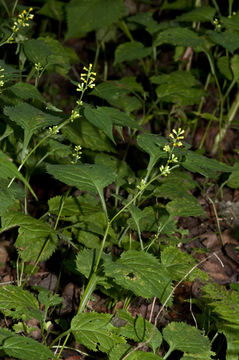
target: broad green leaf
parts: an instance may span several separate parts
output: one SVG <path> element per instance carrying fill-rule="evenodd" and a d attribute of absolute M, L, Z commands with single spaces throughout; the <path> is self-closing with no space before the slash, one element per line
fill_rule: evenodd
<path fill-rule="evenodd" d="M 123 320 L 127 323 L 121 326 L 117 325 L 120 330 L 119 334 L 123 336 L 136 342 L 143 342 L 149 339 L 153 331 L 154 331 L 153 335 L 148 345 L 153 349 L 154 353 L 161 345 L 162 341 L 162 336 L 158 329 L 153 327 L 155 326 L 140 315 L 135 318 L 128 312 L 124 310 L 117 310 L 117 317 L 122 320 Z"/>
<path fill-rule="evenodd" d="M 80 121 L 75 121 L 74 123 L 67 126 L 62 129 L 64 136 L 74 144 L 79 145 L 79 144 L 84 148 L 89 149 L 95 151 L 104 151 L 114 153 L 115 151 L 113 144 L 101 130 L 95 127 L 85 119 L 81 117 Z"/>
<path fill-rule="evenodd" d="M 76 259 L 76 269 L 88 279 L 91 273 L 93 272 L 97 257 L 98 253 L 98 250 L 96 253 L 96 251 L 92 249 L 88 249 L 84 248 L 84 249 L 78 252 Z"/>
<path fill-rule="evenodd" d="M 156 93 L 158 97 L 161 101 L 170 102 L 178 104 L 185 106 L 197 104 L 199 103 L 201 99 L 205 94 L 204 90 L 195 88 L 185 87 L 184 83 L 179 84 L 181 85 L 174 83 L 176 84 L 165 84 L 159 85 L 156 89 Z"/>
<path fill-rule="evenodd" d="M 186 88 L 190 88 L 194 86 L 198 85 L 198 81 L 193 74 L 189 71 L 184 71 L 180 70 L 178 71 L 174 71 L 169 74 L 157 75 L 151 77 L 150 80 L 153 84 L 163 85 L 161 84 L 174 85 L 181 86 L 183 82 L 183 84 Z"/>
<path fill-rule="evenodd" d="M 230 166 L 226 164 L 224 164 L 214 159 L 208 158 L 202 155 L 195 153 L 197 152 L 188 151 L 186 155 L 186 159 L 185 160 L 182 164 L 183 167 L 192 172 L 196 172 L 199 173 L 204 176 L 210 178 L 214 178 L 218 175 L 217 174 L 218 171 L 223 172 L 232 172 L 233 170 L 234 169 Z"/>
<path fill-rule="evenodd" d="M 169 351 L 171 352 L 175 350 L 179 350 L 185 353 L 203 355 L 205 360 L 211 360 L 211 355 L 214 355 L 210 350 L 210 342 L 207 337 L 202 335 L 200 330 L 196 328 L 185 323 L 180 323 L 172 322 L 166 326 L 163 330 L 163 339 L 168 343 L 170 348 Z"/>
<path fill-rule="evenodd" d="M 143 85 L 142 87 L 141 83 L 137 82 L 136 77 L 137 76 L 127 76 L 122 78 L 118 81 L 115 81 L 115 83 L 121 85 L 119 86 L 123 86 L 126 90 L 133 92 L 139 92 L 143 94 L 144 92 Z"/>
<path fill-rule="evenodd" d="M 123 15 L 125 9 L 122 0 L 114 0 L 113 2 L 110 0 L 90 0 L 92 1 L 84 0 L 71 0 L 67 6 L 66 4 L 67 20 L 68 30 L 66 36 L 67 39 L 72 37 L 77 38 L 88 32 L 101 28 L 109 26 L 118 20 L 121 15 Z"/>
<path fill-rule="evenodd" d="M 104 265 L 106 276 L 112 277 L 118 285 L 133 292 L 135 295 L 150 299 L 155 296 L 159 298 L 162 303 L 163 303 L 169 294 L 171 289 L 171 279 L 167 271 L 153 255 L 141 251 L 129 250 L 122 253 L 121 258 L 114 262 L 110 261 L 106 258 Z"/>
<path fill-rule="evenodd" d="M 192 0 L 174 0 L 172 3 L 171 0 L 165 0 L 162 6 L 162 9 L 171 10 L 182 10 L 189 9 L 195 6 L 195 2 Z"/>
<path fill-rule="evenodd" d="M 126 341 L 121 337 L 112 333 L 110 323 L 112 315 L 108 314 L 101 313 L 101 314 L 94 312 L 88 313 L 81 313 L 75 316 L 72 320 L 71 324 L 71 328 L 72 332 L 75 337 L 77 342 L 85 346 L 91 350 L 95 351 L 100 350 L 104 352 L 109 352 L 113 348 L 115 344 L 119 343 L 123 343 Z"/>
<path fill-rule="evenodd" d="M 217 62 L 217 66 L 221 74 L 225 76 L 228 80 L 232 80 L 232 70 L 231 70 L 228 56 L 222 56 L 218 58 Z"/>
<path fill-rule="evenodd" d="M 21 258 L 24 262 L 29 261 L 36 261 L 40 255 L 40 261 L 46 260 L 50 257 L 55 250 L 57 246 L 58 240 L 56 233 L 53 229 L 49 224 L 38 219 L 33 218 L 29 216 L 25 216 L 22 222 L 19 221 L 17 225 L 20 226 L 18 232 L 18 236 L 15 245 Z"/>
<path fill-rule="evenodd" d="M 186 28 L 179 27 L 175 27 L 163 31 L 161 32 L 157 35 L 153 45 L 155 46 L 159 46 L 165 43 L 167 43 L 176 46 L 189 47 L 189 46 L 195 49 L 196 48 L 204 48 L 205 46 L 205 41 L 201 38 L 199 37 L 197 33 L 190 30 Z"/>
<path fill-rule="evenodd" d="M 231 17 L 222 16 L 221 19 L 222 22 L 226 29 L 233 31 L 239 31 L 239 13 L 237 10 L 237 13 L 232 15 Z"/>
<path fill-rule="evenodd" d="M 185 198 L 183 197 L 189 198 L 193 197 L 189 191 L 193 189 L 197 186 L 197 183 L 193 180 L 192 179 L 190 175 L 184 171 L 182 171 L 177 169 L 172 172 L 165 178 L 160 179 L 161 185 L 157 187 L 154 191 L 155 196 L 160 197 L 162 197 L 172 199 L 180 199 Z M 177 185 L 180 183 L 180 186 Z"/>
<path fill-rule="evenodd" d="M 235 50 L 239 48 L 239 34 L 234 32 L 229 31 L 221 32 L 217 32 L 212 30 L 208 30 L 207 33 L 207 34 L 212 41 L 217 44 L 223 47 L 232 53 L 234 53 Z"/>
<path fill-rule="evenodd" d="M 48 37 L 41 37 L 37 39 L 31 39 L 24 42 L 24 51 L 28 60 L 34 64 L 39 63 L 44 67 L 48 66 L 55 65 L 59 66 L 62 70 L 63 75 L 66 75 L 70 67 L 70 63 L 68 54 L 58 40 Z"/>
<path fill-rule="evenodd" d="M 30 319 L 34 318 L 38 320 L 42 320 L 42 315 L 39 309 L 38 303 L 35 297 L 28 290 L 24 290 L 20 287 L 12 285 L 0 286 L 0 311 L 6 316 L 8 316 L 14 319 L 30 320 Z"/>
<path fill-rule="evenodd" d="M 137 59 L 141 59 L 151 54 L 152 50 L 152 48 L 143 47 L 145 46 L 140 42 L 139 42 L 133 41 L 135 42 L 126 42 L 122 44 L 121 44 L 116 48 L 115 55 L 115 59 L 114 64 L 117 64 L 125 61 L 129 61 Z"/>
<path fill-rule="evenodd" d="M 130 22 L 134 22 L 139 24 L 145 26 L 146 30 L 151 34 L 153 34 L 158 31 L 159 27 L 158 23 L 154 20 L 152 16 L 153 16 L 152 12 L 140 12 L 135 15 L 128 18 L 127 21 Z"/>
<path fill-rule="evenodd" d="M 76 215 L 82 215 L 87 217 L 88 216 L 101 211 L 101 208 L 98 200 L 93 196 L 89 194 L 82 194 L 76 197 L 70 196 L 64 199 L 64 205 L 62 209 L 61 215 L 63 219 L 69 221 L 69 217 Z M 58 215 L 60 207 L 62 203 L 62 196 L 57 196 L 48 200 L 48 204 L 49 208 L 49 212 L 53 214 Z"/>
<path fill-rule="evenodd" d="M 103 165 L 96 164 L 62 165 L 52 165 L 48 164 L 47 169 L 48 173 L 52 175 L 57 179 L 71 186 L 74 186 L 82 190 L 89 192 L 90 194 L 94 194 L 99 193 L 99 195 L 103 196 L 103 188 L 111 184 L 115 179 L 115 173 L 111 172 L 109 168 Z"/>
<path fill-rule="evenodd" d="M 48 347 L 43 345 L 37 341 L 31 338 L 27 338 L 19 335 L 15 335 L 6 339 L 0 349 L 3 349 L 5 353 L 9 356 L 19 359 L 24 360 L 31 360 L 35 359 L 42 360 L 49 360 L 56 359 L 55 355 L 52 353 Z"/>
<path fill-rule="evenodd" d="M 47 1 L 37 12 L 37 14 L 43 15 L 59 21 L 63 21 L 64 19 L 64 11 L 65 3 L 61 1 L 57 1 L 57 0 L 53 2 L 51 0 L 47 0 Z"/>
<path fill-rule="evenodd" d="M 155 354 L 138 350 L 129 355 L 128 360 L 164 360 L 161 357 Z"/>
<path fill-rule="evenodd" d="M 183 14 L 177 17 L 176 20 L 180 22 L 212 22 L 216 12 L 216 10 L 214 7 L 206 6 L 201 6 Z"/>
<path fill-rule="evenodd" d="M 150 160 L 147 169 L 147 175 L 149 175 L 152 169 L 159 159 L 167 158 L 167 153 L 162 149 L 164 145 L 165 145 L 169 142 L 164 137 L 153 134 L 148 134 L 144 133 L 146 134 L 142 134 L 137 137 L 137 145 L 143 150 L 149 154 L 150 158 Z"/>
<path fill-rule="evenodd" d="M 38 298 L 39 302 L 45 306 L 45 308 L 44 310 L 46 314 L 46 309 L 53 306 L 57 306 L 61 304 L 62 304 L 62 299 L 59 295 L 48 290 L 49 289 L 34 287 L 39 291 Z"/>
<path fill-rule="evenodd" d="M 115 157 L 105 154 L 101 153 L 96 155 L 95 159 L 95 163 L 98 164 L 103 164 L 107 166 L 113 170 L 111 171 L 117 174 L 115 181 L 116 187 L 118 189 L 123 185 L 128 183 L 127 179 L 130 178 L 130 179 L 134 179 L 134 173 L 126 162 Z"/>
<path fill-rule="evenodd" d="M 109 355 L 109 360 L 120 360 L 132 349 L 129 344 L 118 344 L 114 346 Z M 129 360 L 163 360 L 162 358 L 157 355 L 150 352 L 146 352 L 138 350 L 137 350 L 133 352 L 126 358 Z"/>
<path fill-rule="evenodd" d="M 32 135 L 36 133 L 37 130 L 59 124 L 62 120 L 61 118 L 51 115 L 40 110 L 26 103 L 22 103 L 13 107 L 4 107 L 4 114 L 8 116 L 11 120 L 24 129 L 24 148 L 26 149 L 28 145 Z"/>
<path fill-rule="evenodd" d="M 180 216 L 184 217 L 191 216 L 206 216 L 205 212 L 204 211 L 201 207 L 197 199 L 192 196 L 193 197 L 185 197 L 181 199 L 178 198 L 171 201 L 167 203 L 166 208 L 170 215 L 175 216 Z"/>
<path fill-rule="evenodd" d="M 17 79 L 19 75 L 19 70 L 18 70 L 14 67 L 7 64 L 6 63 L 4 60 L 0 59 L 0 65 L 4 70 L 4 82 L 7 83 L 7 82 L 12 81 Z"/>
<path fill-rule="evenodd" d="M 107 136 L 111 139 L 111 141 L 115 143 L 115 141 L 112 133 L 112 129 L 113 125 L 120 125 L 118 126 L 140 129 L 140 125 L 126 114 L 118 109 L 111 107 L 98 107 L 95 109 L 85 105 L 84 114 L 87 120 L 97 127 L 104 131 Z"/>
<path fill-rule="evenodd" d="M 41 102 L 45 102 L 45 100 L 44 98 L 34 85 L 29 84 L 29 83 L 18 82 L 12 86 L 7 90 L 9 90 L 15 95 L 20 98 L 24 100 L 33 99 L 37 100 Z"/>
<path fill-rule="evenodd" d="M 237 163 L 235 163 L 233 167 L 234 170 L 229 177 L 227 182 L 227 186 L 229 186 L 231 188 L 235 189 L 239 188 L 239 162 Z"/>
<path fill-rule="evenodd" d="M 28 188 L 35 198 L 36 198 L 36 196 L 33 190 L 28 182 L 18 170 L 14 163 L 12 161 L 7 155 L 0 151 L 0 178 L 3 179 L 9 179 L 16 178 L 22 181 L 27 188 Z M 6 182 L 3 183 L 6 184 Z"/>
<path fill-rule="evenodd" d="M 158 229 L 157 223 L 156 214 L 154 210 L 151 206 L 146 207 L 142 210 L 138 208 L 135 206 L 131 206 L 128 208 L 132 217 L 126 222 L 129 224 L 130 228 L 134 230 L 138 230 L 139 232 L 146 231 L 153 232 L 157 232 L 157 227 Z"/>
<path fill-rule="evenodd" d="M 194 258 L 190 255 L 186 253 L 181 251 L 177 247 L 173 246 L 165 247 L 161 253 L 161 260 L 162 264 L 166 267 L 172 279 L 176 281 L 180 281 L 196 264 Z M 208 280 L 208 275 L 196 267 L 191 274 L 187 276 L 188 281 L 194 281 L 196 278 L 204 280 Z"/>
<path fill-rule="evenodd" d="M 238 81 L 239 77 L 239 55 L 235 54 L 237 55 L 234 55 L 231 59 L 231 66 L 232 72 L 234 76 L 234 79 Z"/>
<path fill-rule="evenodd" d="M 89 232 L 90 231 L 78 230 L 80 231 L 75 231 L 75 235 L 78 242 L 84 245 L 88 248 L 93 249 L 99 249 L 101 245 L 101 240 L 98 236 L 93 233 Z"/>
<path fill-rule="evenodd" d="M 9 189 L 8 187 L 9 181 L 5 180 L 6 179 L 1 179 L 0 186 L 0 216 L 1 216 L 5 213 L 6 213 L 9 206 L 13 205 L 16 199 L 21 199 L 23 198 L 25 193 L 23 188 L 18 184 L 17 183 L 13 183 Z"/>
<path fill-rule="evenodd" d="M 91 93 L 91 95 L 94 95 L 99 97 L 105 100 L 111 105 L 117 108 L 124 110 L 127 114 L 133 111 L 140 109 L 142 106 L 140 101 L 134 96 L 129 96 L 129 94 L 130 90 L 126 89 L 126 88 L 116 81 L 116 82 L 111 81 L 109 82 L 105 82 L 98 85 L 95 88 Z"/>

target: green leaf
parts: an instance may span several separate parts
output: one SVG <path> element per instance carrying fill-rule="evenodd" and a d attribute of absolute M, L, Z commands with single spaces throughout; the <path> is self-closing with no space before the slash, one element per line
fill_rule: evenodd
<path fill-rule="evenodd" d="M 47 169 L 48 173 L 52 175 L 57 179 L 71 186 L 74 186 L 80 189 L 88 192 L 94 195 L 97 191 L 103 197 L 103 188 L 109 185 L 115 180 L 115 174 L 111 172 L 109 168 L 103 165 L 95 164 L 63 165 L 52 165 L 48 164 Z"/>
<path fill-rule="evenodd" d="M 238 307 L 239 299 L 239 295 L 238 291 L 234 291 L 226 289 L 225 287 L 214 282 L 215 283 L 209 283 L 203 287 L 203 298 L 206 303 L 210 308 L 212 312 L 216 327 L 218 330 L 218 332 L 222 332 L 226 337 L 227 343 L 227 347 L 226 358 L 230 360 L 236 360 L 238 356 L 239 350 L 238 334 L 239 330 L 239 312 Z"/>
<path fill-rule="evenodd" d="M 237 10 L 237 13 L 232 15 L 231 17 L 226 17 L 222 16 L 221 19 L 221 20 L 226 29 L 234 31 L 238 31 L 239 29 L 239 24 L 238 26 L 239 20 L 239 14 Z"/>
<path fill-rule="evenodd" d="M 180 22 L 212 22 L 216 12 L 216 10 L 214 7 L 206 6 L 202 6 L 197 8 L 196 8 L 179 16 L 176 17 L 176 20 Z"/>
<path fill-rule="evenodd" d="M 199 103 L 201 99 L 205 94 L 204 90 L 199 89 L 195 88 L 185 87 L 184 83 L 179 84 L 181 85 L 174 83 L 176 84 L 163 84 L 157 87 L 156 89 L 156 93 L 158 97 L 161 101 L 170 102 L 178 104 L 185 106 L 197 104 Z"/>
<path fill-rule="evenodd" d="M 153 76 L 149 79 L 153 84 L 157 84 L 161 85 L 163 84 L 170 85 L 174 85 L 172 84 L 179 86 L 183 84 L 185 87 L 190 88 L 197 85 L 198 81 L 193 74 L 189 71 L 184 71 L 180 70 L 178 71 L 174 71 L 169 74 L 165 74 Z"/>
<path fill-rule="evenodd" d="M 176 169 L 171 173 L 167 176 L 167 177 L 160 180 L 162 184 L 155 189 L 154 191 L 154 195 L 158 197 L 162 197 L 172 199 L 192 198 L 195 199 L 191 194 L 189 191 L 193 189 L 197 186 L 197 183 L 193 180 L 192 179 L 190 175 L 184 171 L 183 171 Z M 180 188 L 178 185 L 180 182 Z"/>
<path fill-rule="evenodd" d="M 148 134 L 144 133 L 146 134 L 142 134 L 137 137 L 137 144 L 139 147 L 150 155 L 150 160 L 147 169 L 147 175 L 149 175 L 152 169 L 159 159 L 167 158 L 168 156 L 166 152 L 162 149 L 164 145 L 168 144 L 168 141 L 164 137 L 153 134 Z"/>
<path fill-rule="evenodd" d="M 64 220 L 69 221 L 69 217 L 83 215 L 87 217 L 93 213 L 101 212 L 101 208 L 98 200 L 93 196 L 89 194 L 82 194 L 76 197 L 70 196 L 64 199 L 64 205 L 62 210 L 61 215 Z M 60 207 L 62 203 L 62 196 L 57 196 L 48 200 L 48 204 L 49 208 L 49 212 L 53 214 L 58 215 Z"/>
<path fill-rule="evenodd" d="M 138 208 L 135 206 L 131 206 L 128 208 L 132 217 L 128 221 L 130 228 L 134 230 L 138 230 L 139 232 L 146 231 L 153 232 L 157 232 L 157 227 L 158 229 L 156 215 L 154 210 L 152 206 L 146 207 L 142 210 Z"/>
<path fill-rule="evenodd" d="M 36 196 L 33 190 L 28 182 L 18 170 L 14 163 L 11 160 L 7 155 L 0 151 L 0 178 L 3 179 L 9 179 L 16 178 L 22 181 L 27 188 L 28 188 L 35 198 L 36 198 Z M 6 181 L 4 184 L 6 185 Z M 12 194 L 13 196 L 13 191 Z"/>
<path fill-rule="evenodd" d="M 33 99 L 37 100 L 41 102 L 45 102 L 45 100 L 44 98 L 35 86 L 28 83 L 18 82 L 9 88 L 7 89 L 9 90 L 15 95 L 20 98 L 24 100 Z"/>
<path fill-rule="evenodd" d="M 19 220 L 16 225 L 20 226 L 18 232 L 18 236 L 14 246 L 17 248 L 19 254 L 23 261 L 36 261 L 40 255 L 41 261 L 46 260 L 52 255 L 55 250 L 57 246 L 58 240 L 56 233 L 49 224 L 38 219 L 33 218 L 29 216 L 25 216 L 25 218 L 18 218 Z M 14 216 L 16 215 L 12 214 L 8 217 Z"/>
<path fill-rule="evenodd" d="M 51 352 L 49 348 L 45 346 L 33 339 L 17 335 L 15 335 L 6 339 L 1 347 L 7 355 L 18 359 L 25 360 L 39 359 L 40 360 L 49 360 L 56 359 L 55 355 Z"/>
<path fill-rule="evenodd" d="M 76 261 L 76 269 L 88 279 L 94 268 L 95 262 L 96 262 L 97 254 L 95 250 L 91 249 L 87 249 L 85 248 L 77 254 Z"/>
<path fill-rule="evenodd" d="M 105 352 L 109 352 L 113 348 L 115 344 L 119 343 L 123 343 L 126 341 L 119 336 L 113 334 L 111 330 L 110 322 L 113 315 L 93 312 L 89 313 L 81 313 L 75 316 L 72 320 L 71 324 L 71 328 L 72 332 L 76 339 L 79 344 L 82 344 L 91 350 L 95 351 L 99 350 Z"/>
<path fill-rule="evenodd" d="M 107 154 L 106 154 L 101 153 L 96 155 L 95 159 L 95 163 L 98 164 L 103 164 L 112 169 L 112 172 L 116 173 L 116 177 L 115 182 L 117 190 L 118 189 L 123 185 L 128 183 L 128 178 L 133 179 L 134 179 L 134 174 L 130 167 L 129 166 L 125 161 L 117 159 L 116 157 L 111 156 Z"/>
<path fill-rule="evenodd" d="M 227 186 L 229 186 L 231 188 L 235 189 L 239 188 L 239 162 L 237 163 L 235 163 L 233 167 L 234 170 L 229 177 L 227 182 Z"/>
<path fill-rule="evenodd" d="M 74 123 L 64 127 L 62 130 L 64 136 L 74 144 L 79 145 L 80 143 L 83 148 L 90 149 L 94 151 L 104 151 L 114 153 L 115 151 L 113 145 L 103 132 L 92 125 L 85 119 L 81 117 L 80 121 L 75 121 Z"/>
<path fill-rule="evenodd" d="M 228 56 L 222 56 L 218 58 L 217 63 L 218 68 L 221 74 L 225 76 L 228 80 L 232 80 L 232 71 L 230 67 L 229 60 Z"/>
<path fill-rule="evenodd" d="M 143 45 L 142 43 L 134 41 L 135 42 L 126 42 L 122 44 L 121 44 L 116 48 L 115 55 L 115 59 L 114 63 L 115 65 L 122 62 L 127 61 L 129 61 L 137 59 L 141 59 L 151 54 L 152 50 L 152 48 L 148 48 Z"/>
<path fill-rule="evenodd" d="M 171 10 L 182 10 L 189 9 L 195 6 L 195 4 L 193 0 L 174 0 L 172 3 L 171 0 L 165 0 L 162 6 L 162 9 Z"/>
<path fill-rule="evenodd" d="M 136 342 L 143 342 L 149 339 L 153 331 L 154 331 L 153 335 L 149 343 L 148 343 L 155 353 L 157 349 L 161 346 L 162 340 L 162 336 L 158 329 L 153 327 L 155 326 L 140 315 L 135 318 L 128 312 L 124 310 L 117 310 L 117 317 L 125 322 L 123 326 L 116 326 L 120 329 L 119 333 L 125 337 L 132 340 Z"/>
<path fill-rule="evenodd" d="M 176 281 L 180 281 L 193 267 L 196 263 L 193 257 L 174 246 L 165 247 L 161 253 L 161 261 L 168 271 L 172 279 Z M 188 281 L 194 281 L 196 278 L 204 280 L 208 280 L 208 275 L 204 272 L 197 268 L 195 268 L 191 274 L 187 276 Z"/>
<path fill-rule="evenodd" d="M 63 75 L 66 75 L 70 68 L 70 63 L 68 54 L 58 40 L 48 37 L 40 37 L 37 39 L 31 39 L 24 42 L 24 51 L 28 60 L 32 62 L 33 64 L 40 63 L 43 67 L 56 65 L 62 68 Z"/>
<path fill-rule="evenodd" d="M 193 49 L 200 48 L 204 48 L 205 46 L 205 41 L 197 35 L 197 33 L 192 31 L 186 28 L 176 27 L 175 28 L 171 28 L 163 31 L 158 34 L 155 40 L 153 45 L 155 46 L 159 46 L 165 43 L 167 43 L 175 46 L 190 47 L 195 48 Z"/>
<path fill-rule="evenodd" d="M 208 30 L 207 33 L 207 34 L 212 41 L 217 44 L 223 47 L 232 53 L 234 53 L 235 50 L 239 48 L 239 34 L 229 31 L 221 32 L 217 32 L 212 30 Z"/>
<path fill-rule="evenodd" d="M 46 314 L 46 309 L 53 306 L 57 306 L 62 304 L 62 298 L 57 294 L 52 293 L 52 292 L 47 289 L 44 288 L 40 288 L 36 287 L 39 292 L 38 297 L 39 302 L 45 306 L 45 312 Z"/>
<path fill-rule="evenodd" d="M 192 172 L 196 172 L 199 173 L 204 176 L 210 178 L 216 178 L 217 174 L 217 171 L 224 172 L 232 172 L 233 168 L 230 166 L 226 164 L 224 164 L 214 159 L 211 159 L 204 156 L 196 153 L 197 152 L 188 151 L 186 155 L 186 159 L 182 164 L 183 167 Z"/>
<path fill-rule="evenodd" d="M 192 354 L 203 355 L 205 360 L 211 360 L 211 355 L 214 355 L 210 350 L 210 343 L 209 339 L 201 334 L 200 330 L 189 325 L 185 323 L 180 323 L 172 322 L 166 326 L 163 330 L 163 336 L 164 340 L 168 343 L 170 348 L 169 351 L 170 353 L 175 350 L 179 350 L 186 353 Z"/>
<path fill-rule="evenodd" d="M 239 77 L 239 55 L 235 54 L 237 55 L 234 55 L 231 59 L 231 66 L 232 72 L 234 76 L 234 79 L 238 81 Z"/>
<path fill-rule="evenodd" d="M 63 21 L 64 19 L 64 11 L 65 3 L 61 1 L 57 1 L 57 0 L 53 2 L 51 0 L 47 0 L 47 1 L 37 12 L 37 14 L 43 15 L 59 21 Z"/>
<path fill-rule="evenodd" d="M 35 134 L 37 130 L 46 128 L 47 127 L 59 124 L 62 120 L 61 118 L 45 113 L 38 109 L 26 103 L 22 103 L 13 107 L 4 107 L 4 114 L 8 116 L 11 120 L 24 129 L 24 148 L 26 149 L 28 145 L 32 135 Z"/>
<path fill-rule="evenodd" d="M 6 213 L 8 208 L 12 205 L 13 205 L 16 199 L 21 199 L 23 198 L 25 193 L 23 188 L 18 184 L 17 183 L 13 183 L 9 189 L 8 186 L 9 181 L 5 180 L 6 179 L 1 179 L 0 186 L 0 216 L 4 215 L 4 213 Z"/>
<path fill-rule="evenodd" d="M 191 216 L 206 216 L 205 212 L 204 211 L 201 207 L 196 198 L 192 197 L 185 197 L 182 199 L 178 199 L 180 198 L 171 201 L 167 203 L 166 208 L 170 215 L 175 216 L 180 216 L 184 217 Z"/>
<path fill-rule="evenodd" d="M 117 109 L 110 107 L 98 107 L 95 109 L 85 105 L 84 114 L 87 120 L 88 120 L 95 126 L 99 128 L 104 131 L 107 136 L 111 139 L 111 141 L 115 143 L 112 132 L 113 125 L 117 125 L 125 127 L 140 129 L 141 127 L 131 118 L 123 112 Z"/>
<path fill-rule="evenodd" d="M 113 2 L 110 0 L 90 0 L 92 1 L 84 0 L 79 1 L 77 0 L 71 0 L 67 6 L 66 4 L 67 20 L 68 30 L 66 36 L 67 39 L 72 37 L 77 38 L 88 32 L 104 27 L 108 27 L 109 26 L 118 20 L 121 15 L 123 15 L 125 9 L 122 0 L 114 0 Z"/>
<path fill-rule="evenodd" d="M 30 319 L 34 318 L 40 321 L 42 320 L 42 314 L 39 309 L 38 303 L 36 299 L 33 294 L 26 290 L 24 290 L 20 287 L 12 285 L 0 286 L 0 311 L 6 316 L 8 316 L 14 319 L 30 320 Z"/>
<path fill-rule="evenodd" d="M 171 279 L 167 271 L 153 255 L 141 251 L 129 250 L 122 253 L 121 258 L 114 262 L 110 261 L 106 258 L 104 265 L 106 275 L 113 278 L 117 284 L 131 291 L 136 295 L 149 299 L 155 296 L 159 298 L 161 302 L 164 302 L 171 290 Z"/>
<path fill-rule="evenodd" d="M 123 86 L 127 91 L 134 92 L 139 92 L 143 94 L 144 92 L 143 86 L 136 80 L 136 76 L 127 76 L 122 78 L 118 81 L 115 81 L 116 84 L 119 84 L 119 86 Z"/>
<path fill-rule="evenodd" d="M 99 237 L 96 235 L 88 231 L 80 230 L 76 232 L 76 238 L 78 242 L 84 245 L 88 248 L 93 249 L 99 249 L 101 245 L 101 241 Z"/>
<path fill-rule="evenodd" d="M 145 26 L 146 30 L 151 34 L 153 34 L 158 31 L 159 27 L 158 23 L 153 19 L 153 13 L 151 12 L 140 12 L 135 15 L 128 18 L 127 21 L 130 22 L 134 22 L 139 24 Z"/>
<path fill-rule="evenodd" d="M 98 85 L 95 88 L 91 93 L 91 95 L 94 95 L 99 97 L 107 101 L 111 105 L 117 108 L 124 110 L 127 114 L 133 111 L 140 109 L 142 106 L 140 101 L 134 96 L 129 96 L 129 92 L 131 91 L 122 86 L 119 82 L 115 82 L 111 81 L 112 82 L 105 82 Z"/>

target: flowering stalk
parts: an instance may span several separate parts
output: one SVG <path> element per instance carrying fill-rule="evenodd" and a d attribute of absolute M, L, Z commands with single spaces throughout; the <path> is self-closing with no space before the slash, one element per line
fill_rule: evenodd
<path fill-rule="evenodd" d="M 12 26 L 11 28 L 12 32 L 8 39 L 2 43 L 0 45 L 1 46 L 7 43 L 13 43 L 15 39 L 17 34 L 22 28 L 29 27 L 30 25 L 30 20 L 33 20 L 34 16 L 31 12 L 33 11 L 33 8 L 30 8 L 27 10 L 24 9 L 17 17 L 14 21 Z"/>

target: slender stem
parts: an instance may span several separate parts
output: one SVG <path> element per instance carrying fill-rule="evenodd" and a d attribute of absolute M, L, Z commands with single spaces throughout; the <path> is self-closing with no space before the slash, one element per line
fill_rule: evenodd
<path fill-rule="evenodd" d="M 12 12 L 12 16 L 14 16 L 15 10 L 18 3 L 18 0 L 15 0 L 14 7 L 13 5 Z"/>
<path fill-rule="evenodd" d="M 1 0 L 1 2 L 7 13 L 10 18 L 10 12 L 5 2 L 5 0 Z"/>

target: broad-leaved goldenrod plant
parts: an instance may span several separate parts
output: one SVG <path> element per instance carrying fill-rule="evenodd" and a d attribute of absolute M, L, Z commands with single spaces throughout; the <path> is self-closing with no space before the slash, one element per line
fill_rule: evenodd
<path fill-rule="evenodd" d="M 131 5 L 121 0 L 31 2 L 1 0 L 0 45 L 0 104 L 1 108 L 0 145 L 0 197 L 1 235 L 15 252 L 10 264 L 14 276 L 0 287 L 0 310 L 2 321 L 0 332 L 0 356 L 26 360 L 39 359 L 61 359 L 63 350 L 73 348 L 86 358 L 102 358 L 112 360 L 161 359 L 224 359 L 223 351 L 227 360 L 238 359 L 238 289 L 230 290 L 210 280 L 207 274 L 199 269 L 201 264 L 218 253 L 213 253 L 199 263 L 189 254 L 180 250 L 182 244 L 190 241 L 187 230 L 179 226 L 178 219 L 184 217 L 207 217 L 206 210 L 193 194 L 201 189 L 193 175 L 199 174 L 207 180 L 219 182 L 219 173 L 225 177 L 221 186 L 239 187 L 237 177 L 238 169 L 190 149 L 190 135 L 196 132 L 199 118 L 206 122 L 205 134 L 215 120 L 220 127 L 212 153 L 217 153 L 227 128 L 234 122 L 239 103 L 237 94 L 238 74 L 238 14 L 233 0 L 228 1 L 228 10 L 214 1 L 164 1 L 156 7 L 153 1 L 131 1 Z M 180 322 L 168 317 L 162 321 L 164 314 L 174 307 L 174 291 L 187 280 L 192 283 L 196 278 L 201 284 L 202 296 L 195 299 L 197 308 L 190 306 L 191 318 Z M 69 281 L 74 283 L 76 296 L 73 307 L 68 311 L 63 288 Z M 41 275 L 41 270 L 55 273 L 56 283 L 50 290 L 41 282 L 37 284 L 36 277 Z M 151 306 L 150 316 L 134 315 L 132 309 L 139 301 Z M 85 50 L 78 56 L 66 40 L 84 38 Z M 206 107 L 207 92 L 211 85 L 217 94 L 212 114 Z M 99 311 L 95 305 L 95 296 L 106 299 L 103 311 Z M 166 52 L 173 58 L 165 65 L 162 54 Z M 215 346 L 222 338 L 226 343 L 222 351 Z M 158 6 L 168 20 L 161 21 Z M 206 71 L 200 68 L 202 57 Z"/>

